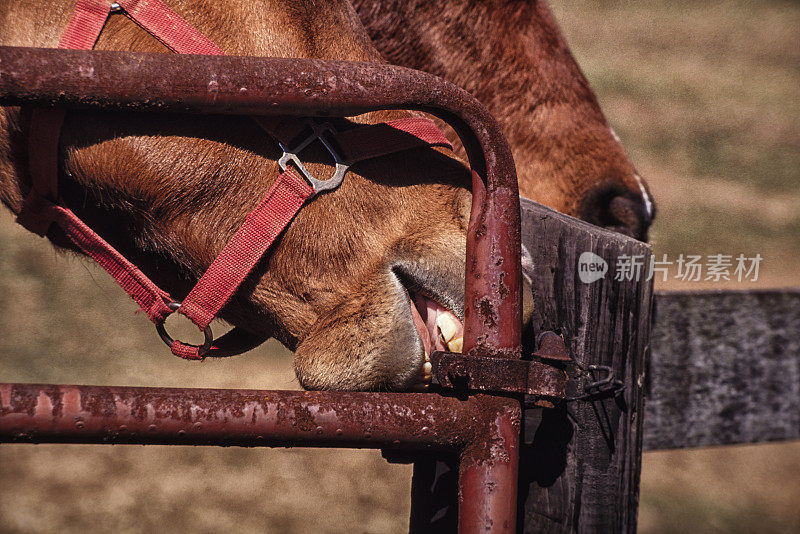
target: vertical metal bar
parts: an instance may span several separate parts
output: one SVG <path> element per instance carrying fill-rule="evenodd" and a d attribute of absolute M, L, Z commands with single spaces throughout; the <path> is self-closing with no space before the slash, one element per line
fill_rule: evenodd
<path fill-rule="evenodd" d="M 486 406 L 485 411 L 488 415 L 482 435 L 475 436 L 461 454 L 459 469 L 459 534 L 496 533 L 510 534 L 516 531 L 517 487 L 519 462 L 520 408 L 516 401 L 491 397 L 478 397 L 479 402 Z"/>

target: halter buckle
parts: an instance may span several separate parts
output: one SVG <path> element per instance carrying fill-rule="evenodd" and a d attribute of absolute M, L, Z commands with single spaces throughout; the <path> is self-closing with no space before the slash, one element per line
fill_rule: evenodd
<path fill-rule="evenodd" d="M 337 130 L 329 123 L 318 123 L 310 120 L 306 122 L 312 130 L 311 134 L 296 146 L 288 148 L 282 143 L 278 143 L 283 153 L 278 161 L 281 170 L 285 172 L 290 160 L 314 189 L 314 195 L 324 191 L 336 189 L 342 182 L 349 165 L 331 144 L 325 139 L 324 134 L 335 134 Z M 333 175 L 326 180 L 320 180 L 314 177 L 305 167 L 297 155 L 315 141 L 319 141 L 324 146 L 335 162 L 335 170 Z"/>

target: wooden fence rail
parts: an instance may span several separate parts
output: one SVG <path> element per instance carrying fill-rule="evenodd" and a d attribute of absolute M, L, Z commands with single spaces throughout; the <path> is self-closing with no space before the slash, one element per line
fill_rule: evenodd
<path fill-rule="evenodd" d="M 800 438 L 800 289 L 773 290 L 698 292 L 659 292 L 655 298 L 655 319 L 651 334 L 651 347 L 645 397 L 644 450 L 752 443 Z"/>

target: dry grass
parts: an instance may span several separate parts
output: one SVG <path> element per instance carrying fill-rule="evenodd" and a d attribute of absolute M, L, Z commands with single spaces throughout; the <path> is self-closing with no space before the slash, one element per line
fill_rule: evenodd
<path fill-rule="evenodd" d="M 651 240 L 657 254 L 763 254 L 762 286 L 797 285 L 800 268 L 800 75 L 800 43 L 796 34 L 800 23 L 800 9 L 796 2 L 764 2 L 732 1 L 672 2 L 647 0 L 636 2 L 551 1 L 577 59 L 596 90 L 608 118 L 651 187 L 659 209 Z"/>
<path fill-rule="evenodd" d="M 597 2 L 558 0 L 552 3 L 578 59 L 597 90 L 607 115 L 651 185 L 660 209 L 653 236 L 656 253 L 761 253 L 765 258 L 760 286 L 797 285 L 800 268 L 800 79 L 797 29 L 800 25 L 800 7 L 794 2 Z M 140 532 L 163 531 L 208 532 L 397 532 L 406 530 L 410 468 L 388 464 L 372 451 L 264 450 L 196 448 L 3 445 L 0 449 L 0 532 Z M 6 381 L 217 387 L 296 388 L 288 352 L 273 344 L 233 360 L 195 364 L 169 357 L 145 317 L 132 317 L 134 306 L 98 268 L 77 259 L 57 255 L 48 245 L 16 227 L 5 212 L 0 218 L 0 376 Z M 800 443 L 648 454 L 644 459 L 641 516 L 642 532 L 785 532 L 800 529 Z"/>
<path fill-rule="evenodd" d="M 655 252 L 673 259 L 679 254 L 761 254 L 764 258 L 758 287 L 800 286 L 800 39 L 800 7 L 796 2 L 680 1 L 597 2 L 560 0 L 552 4 L 578 60 L 596 90 L 609 119 L 651 187 L 660 211 L 651 236 Z M 641 532 L 800 532 L 800 443 L 647 453 L 643 461 L 640 524 Z M 694 289 L 698 284 L 672 280 L 660 287 Z"/>
<path fill-rule="evenodd" d="M 203 532 L 396 532 L 406 530 L 410 483 L 410 467 L 387 464 L 376 451 L 223 449 L 182 447 L 3 445 L 0 449 L 0 532 L 143 532 L 166 531 Z M 289 353 L 274 342 L 235 359 L 192 363 L 170 356 L 145 316 L 134 317 L 135 306 L 99 268 L 78 258 L 56 253 L 49 245 L 14 225 L 9 213 L 0 214 L 0 332 L 0 375 L 4 381 L 163 386 L 297 389 Z"/>
<path fill-rule="evenodd" d="M 800 492 L 797 482 L 800 478 L 800 443 L 794 443 L 711 448 L 696 450 L 653 452 L 644 455 L 640 512 L 640 531 L 644 533 L 691 532 L 739 533 L 752 532 L 800 532 Z"/>

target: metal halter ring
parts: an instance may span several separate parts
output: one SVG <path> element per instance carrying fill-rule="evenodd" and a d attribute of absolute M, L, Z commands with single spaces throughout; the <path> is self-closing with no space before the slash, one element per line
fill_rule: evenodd
<path fill-rule="evenodd" d="M 202 345 L 197 346 L 198 350 L 198 355 L 201 356 L 207 352 L 211 347 L 214 340 L 212 331 L 210 325 L 203 330 L 205 339 Z M 175 341 L 167 332 L 165 328 L 165 321 L 160 323 L 156 323 L 156 329 L 161 339 L 167 346 L 171 347 Z M 173 301 L 166 304 L 175 313 L 180 307 L 182 303 Z M 184 343 L 185 345 L 196 346 L 190 344 Z"/>
<path fill-rule="evenodd" d="M 312 185 L 315 195 L 323 191 L 335 189 L 341 184 L 349 166 L 334 148 L 323 136 L 327 133 L 335 135 L 336 131 L 330 123 L 318 124 L 310 119 L 307 123 L 313 132 L 296 146 L 288 148 L 280 142 L 278 143 L 283 153 L 278 161 L 281 170 L 286 171 L 289 160 L 295 165 L 305 179 Z M 314 177 L 305 167 L 298 157 L 299 153 L 315 141 L 319 141 L 325 148 L 334 160 L 335 166 L 335 174 L 326 180 L 320 180 Z"/>

